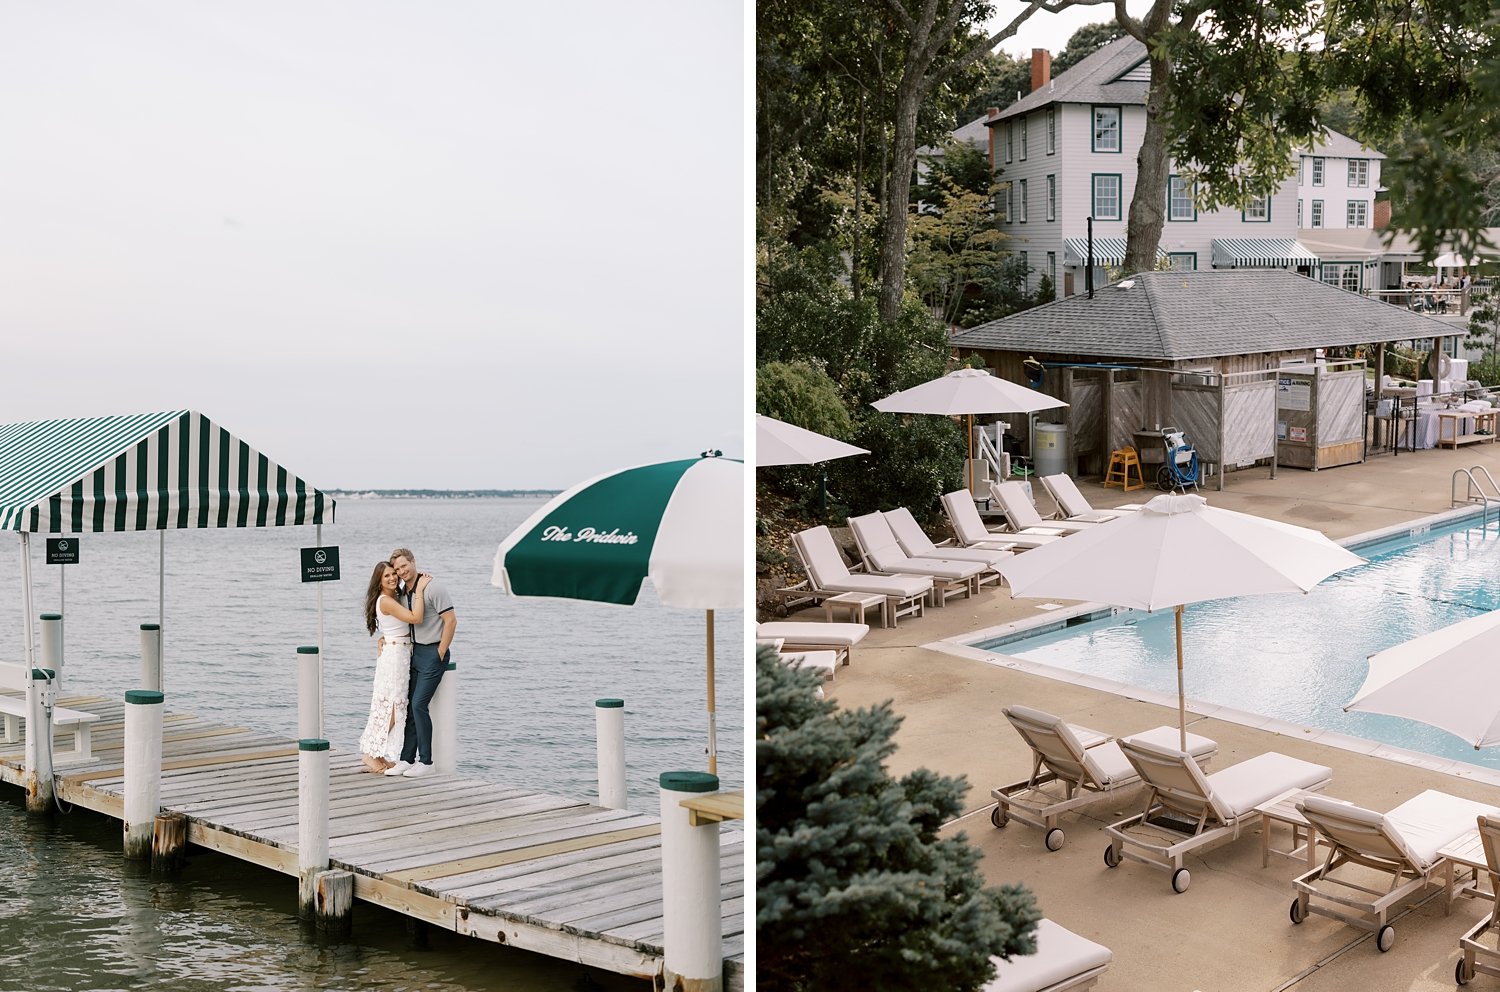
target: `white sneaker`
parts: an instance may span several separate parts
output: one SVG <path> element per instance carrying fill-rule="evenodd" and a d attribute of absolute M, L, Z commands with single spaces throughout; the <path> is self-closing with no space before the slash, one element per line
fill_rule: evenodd
<path fill-rule="evenodd" d="M 406 769 L 402 774 L 406 777 L 421 777 L 432 773 L 433 769 L 431 765 L 418 763 Z"/>
<path fill-rule="evenodd" d="M 394 765 L 382 774 L 387 777 L 397 777 L 401 776 L 414 766 L 411 764 L 403 761 L 399 761 Z"/>

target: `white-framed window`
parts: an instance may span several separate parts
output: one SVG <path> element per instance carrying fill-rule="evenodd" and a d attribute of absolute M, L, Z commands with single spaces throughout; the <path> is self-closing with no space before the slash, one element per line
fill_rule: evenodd
<path fill-rule="evenodd" d="M 1270 222 L 1270 196 L 1266 195 L 1249 201 L 1243 211 L 1242 218 L 1243 222 Z"/>
<path fill-rule="evenodd" d="M 1027 160 L 1028 154 L 1028 130 L 1029 132 L 1028 118 L 1024 116 L 1019 120 L 1020 136 L 1020 148 L 1019 159 L 1023 161 Z"/>
<path fill-rule="evenodd" d="M 1054 288 L 1054 293 L 1056 289 L 1056 252 L 1048 252 L 1046 256 L 1046 273 Z"/>
<path fill-rule="evenodd" d="M 1364 228 L 1368 226 L 1368 202 L 1363 200 L 1349 200 L 1346 207 L 1346 228 Z"/>
<path fill-rule="evenodd" d="M 1316 199 L 1311 201 L 1311 227 L 1315 229 L 1324 227 L 1324 201 Z"/>
<path fill-rule="evenodd" d="M 1173 175 L 1169 177 L 1168 196 L 1168 221 L 1193 221 L 1197 219 L 1194 200 L 1195 184 L 1191 184 L 1180 176 Z"/>
<path fill-rule="evenodd" d="M 1050 175 L 1046 177 L 1046 221 L 1056 221 L 1056 175 Z"/>
<path fill-rule="evenodd" d="M 1169 252 L 1168 257 L 1171 271 L 1196 271 L 1196 252 Z"/>
<path fill-rule="evenodd" d="M 1092 216 L 1099 220 L 1121 220 L 1122 196 L 1122 174 L 1097 174 L 1092 175 Z"/>
<path fill-rule="evenodd" d="M 1014 136 L 1014 120 L 1006 121 L 1005 134 L 1005 152 L 1004 161 L 1009 164 L 1013 158 Z"/>
<path fill-rule="evenodd" d="M 1348 164 L 1348 186 L 1352 188 L 1364 188 L 1369 186 L 1369 159 L 1349 159 Z"/>
<path fill-rule="evenodd" d="M 1014 199 L 1013 195 L 1014 189 L 1014 184 L 1009 184 L 1005 187 L 1004 194 L 1003 218 L 1005 222 L 1011 222 L 1013 215 L 1013 209 Z"/>
<path fill-rule="evenodd" d="M 1340 263 L 1324 262 L 1321 267 L 1321 281 L 1351 292 L 1360 292 L 1361 265 L 1357 263 Z"/>
<path fill-rule="evenodd" d="M 1121 106 L 1093 106 L 1092 111 L 1092 142 L 1091 147 L 1094 152 L 1122 152 L 1121 134 Z"/>
<path fill-rule="evenodd" d="M 1047 125 L 1046 154 L 1051 155 L 1056 153 L 1056 106 L 1049 106 L 1047 112 Z"/>
<path fill-rule="evenodd" d="M 1321 157 L 1313 157 L 1312 162 L 1312 185 L 1316 187 L 1320 187 L 1324 185 L 1325 158 Z"/>
<path fill-rule="evenodd" d="M 1305 185 L 1306 181 L 1306 172 L 1307 156 L 1299 156 L 1299 185 Z"/>
<path fill-rule="evenodd" d="M 1303 225 L 1303 200 L 1299 198 L 1297 202 L 1297 227 L 1300 229 Z"/>
<path fill-rule="evenodd" d="M 1019 186 L 1019 201 L 1017 215 L 1017 221 L 1021 223 L 1027 222 L 1028 218 L 1028 179 L 1020 179 L 1018 184 Z"/>
<path fill-rule="evenodd" d="M 1025 250 L 1018 253 L 1020 261 L 1021 271 L 1023 279 L 1022 282 L 1023 287 L 1029 290 L 1031 269 L 1029 267 L 1028 254 Z"/>

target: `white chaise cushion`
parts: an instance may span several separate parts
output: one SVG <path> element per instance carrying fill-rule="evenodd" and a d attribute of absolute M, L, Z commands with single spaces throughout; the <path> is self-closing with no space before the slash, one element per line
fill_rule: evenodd
<path fill-rule="evenodd" d="M 1333 772 L 1329 767 L 1298 759 L 1276 752 L 1265 752 L 1206 777 L 1215 799 L 1229 817 L 1238 818 L 1281 793 L 1294 789 L 1311 789 L 1330 780 Z"/>
<path fill-rule="evenodd" d="M 868 625 L 861 623 L 830 623 L 795 621 L 774 621 L 758 624 L 756 630 L 757 639 L 780 639 L 786 643 L 811 646 L 850 647 L 862 640 L 869 632 Z"/>
<path fill-rule="evenodd" d="M 1001 957 L 992 957 L 998 976 L 981 988 L 983 992 L 1037 992 L 1054 987 L 1067 980 L 1107 966 L 1112 961 L 1112 952 L 1106 947 L 1078 935 L 1048 919 L 1038 921 L 1036 932 L 1037 953 L 1008 960 Z"/>
<path fill-rule="evenodd" d="M 1434 863 L 1438 850 L 1465 833 L 1475 829 L 1478 815 L 1497 812 L 1496 807 L 1480 802 L 1462 798 L 1434 790 L 1427 790 L 1386 813 L 1384 819 L 1388 828 L 1405 842 L 1409 857 L 1413 857 L 1424 871 Z"/>
<path fill-rule="evenodd" d="M 1086 752 L 1091 772 L 1102 785 L 1117 786 L 1138 779 L 1138 773 L 1116 742 L 1110 742 L 1088 748 Z M 1125 738 L 1134 742 L 1145 742 L 1159 747 L 1176 748 L 1180 739 L 1179 728 L 1165 725 Z M 1200 761 L 1217 750 L 1216 741 L 1191 733 L 1187 737 L 1188 752 L 1195 760 Z"/>

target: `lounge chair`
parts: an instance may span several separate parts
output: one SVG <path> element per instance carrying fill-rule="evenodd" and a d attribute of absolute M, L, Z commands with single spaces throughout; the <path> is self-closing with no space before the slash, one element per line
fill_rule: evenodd
<path fill-rule="evenodd" d="M 1113 959 L 1109 948 L 1074 933 L 1049 919 L 1039 919 L 1035 933 L 1036 953 L 1007 960 L 997 956 L 991 959 L 996 968 L 997 977 L 982 987 L 981 992 L 1078 992 L 1093 988 Z"/>
<path fill-rule="evenodd" d="M 1028 528 L 1046 527 L 1069 534 L 1093 528 L 1098 523 L 1064 520 L 1044 521 L 1023 486 L 1017 481 L 991 483 L 991 495 L 1004 514 L 1011 527 L 1017 531 L 1024 531 Z"/>
<path fill-rule="evenodd" d="M 783 651 L 832 651 L 837 655 L 841 664 L 846 665 L 851 662 L 851 649 L 868 634 L 869 626 L 862 623 L 828 623 L 797 621 L 775 621 L 757 624 L 756 635 L 758 641 L 779 640 Z"/>
<path fill-rule="evenodd" d="M 958 542 L 965 547 L 986 549 L 1035 548 L 1060 539 L 1064 534 L 1063 530 L 1044 528 L 1029 528 L 1023 531 L 988 531 L 967 490 L 959 490 L 942 495 L 942 503 Z"/>
<path fill-rule="evenodd" d="M 1493 935 L 1500 932 L 1500 900 L 1496 900 L 1488 916 L 1459 939 L 1463 955 L 1455 968 L 1455 981 L 1460 985 L 1466 984 L 1478 973 L 1500 978 L 1500 944 Z M 1490 879 L 1492 897 L 1500 891 L 1500 817 L 1486 814 L 1477 817 L 1477 825 Z M 1489 945 L 1484 942 L 1486 935 L 1490 936 Z"/>
<path fill-rule="evenodd" d="M 1143 741 L 1121 741 L 1120 747 L 1150 789 L 1142 812 L 1105 828 L 1112 839 L 1103 856 L 1107 867 L 1116 868 L 1124 857 L 1171 873 L 1172 890 L 1185 893 L 1192 877 L 1182 863 L 1185 854 L 1217 841 L 1236 838 L 1246 828 L 1262 823 L 1263 816 L 1256 807 L 1297 790 L 1320 791 L 1332 778 L 1331 768 L 1268 751 L 1206 777 L 1187 752 Z"/>
<path fill-rule="evenodd" d="M 783 663 L 793 667 L 801 667 L 818 671 L 825 681 L 832 681 L 839 666 L 839 654 L 834 651 L 815 651 L 790 649 L 778 638 L 768 638 L 757 636 L 757 647 L 768 646 L 775 650 Z"/>
<path fill-rule="evenodd" d="M 1293 880 L 1297 896 L 1289 910 L 1292 923 L 1301 923 L 1309 913 L 1330 917 L 1376 934 L 1377 950 L 1388 951 L 1394 942 L 1394 927 L 1386 921 L 1390 910 L 1436 885 L 1447 889 L 1446 910 L 1451 910 L 1452 898 L 1476 884 L 1471 881 L 1456 889 L 1453 882 L 1453 864 L 1437 852 L 1475 829 L 1478 816 L 1500 813 L 1496 807 L 1429 789 L 1383 814 L 1328 797 L 1308 796 L 1296 806 L 1330 851 L 1323 865 Z M 1389 876 L 1389 883 L 1372 882 L 1369 871 L 1339 872 L 1348 864 Z"/>
<path fill-rule="evenodd" d="M 993 568 L 1011 556 L 1013 552 L 1007 548 L 965 548 L 954 546 L 950 543 L 934 544 L 907 508 L 900 507 L 894 510 L 884 512 L 885 519 L 903 552 L 914 558 L 935 558 L 962 561 L 979 562 Z"/>
<path fill-rule="evenodd" d="M 1043 841 L 1048 850 L 1057 851 L 1065 844 L 1065 833 L 1057 824 L 1062 814 L 1090 804 L 1103 797 L 1140 784 L 1141 778 L 1112 736 L 1066 723 L 1060 717 L 1024 706 L 1010 706 L 1002 711 L 1032 752 L 1032 768 L 1029 778 L 991 790 L 997 804 L 990 817 L 995 827 L 1003 827 L 1012 819 L 1046 831 Z M 1188 751 L 1203 768 L 1218 750 L 1215 741 L 1189 733 Z M 1179 740 L 1179 730 L 1172 726 L 1162 726 L 1130 738 L 1174 746 Z"/>
<path fill-rule="evenodd" d="M 928 576 L 906 575 L 883 576 L 851 573 L 827 527 L 820 525 L 794 534 L 793 541 L 808 576 L 809 592 L 816 598 L 826 598 L 845 592 L 880 594 L 887 596 L 886 623 L 894 627 L 901 616 L 923 614 L 923 602 L 932 590 L 933 580 Z"/>
<path fill-rule="evenodd" d="M 983 580 L 997 581 L 1000 574 L 987 564 L 946 559 L 914 558 L 902 551 L 882 513 L 876 512 L 847 519 L 867 570 L 877 574 L 902 574 L 927 575 L 933 578 L 933 605 L 941 606 L 953 595 L 972 596 Z"/>
<path fill-rule="evenodd" d="M 1040 476 L 1039 480 L 1057 507 L 1054 517 L 1084 523 L 1098 523 L 1113 520 L 1128 512 L 1134 512 L 1135 506 L 1122 507 L 1107 511 L 1096 510 L 1078 488 L 1073 478 L 1065 473 L 1047 476 Z"/>

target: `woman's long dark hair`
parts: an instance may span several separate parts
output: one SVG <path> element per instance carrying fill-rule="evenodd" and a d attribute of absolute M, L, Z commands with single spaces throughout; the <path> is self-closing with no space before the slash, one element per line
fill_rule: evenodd
<path fill-rule="evenodd" d="M 388 561 L 381 561 L 375 566 L 365 599 L 365 616 L 368 632 L 373 635 L 377 630 L 377 625 L 376 605 L 379 597 L 382 593 L 382 581 L 383 575 L 391 566 Z"/>

